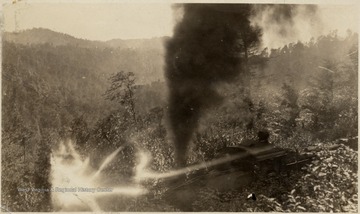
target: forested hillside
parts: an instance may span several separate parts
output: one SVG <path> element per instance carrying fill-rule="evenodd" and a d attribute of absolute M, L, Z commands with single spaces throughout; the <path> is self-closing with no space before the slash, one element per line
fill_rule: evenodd
<path fill-rule="evenodd" d="M 96 42 L 77 39 L 73 37 L 43 29 L 35 29 L 18 33 L 5 33 L 3 44 L 2 83 L 2 129 L 3 173 L 10 175 L 3 178 L 3 193 L 7 194 L 8 188 L 16 191 L 15 186 L 29 186 L 29 182 L 34 182 L 35 168 L 40 168 L 44 161 L 49 161 L 50 148 L 52 148 L 57 140 L 73 135 L 82 135 L 73 127 L 78 124 L 83 125 L 92 129 L 98 121 L 115 110 L 121 108 L 116 104 L 104 99 L 104 93 L 110 85 L 109 77 L 122 70 L 136 73 L 136 82 L 139 91 L 146 89 L 147 95 L 142 93 L 137 95 L 139 102 L 143 104 L 136 107 L 143 112 L 152 108 L 159 99 L 166 99 L 163 95 L 165 84 L 157 81 L 163 79 L 162 70 L 162 45 L 149 49 L 140 49 L 132 44 L 116 45 L 112 47 L 103 42 Z M 36 174 L 48 180 L 48 172 Z M 150 40 L 141 43 L 152 43 Z M 21 201 L 14 198 L 15 201 Z"/>
<path fill-rule="evenodd" d="M 80 39 L 64 34 L 41 28 L 34 28 L 36 29 L 22 31 L 17 33 L 4 33 L 4 41 L 20 45 L 24 45 L 32 47 L 36 49 L 46 49 L 47 45 L 53 46 L 51 50 L 46 50 L 56 57 L 64 57 L 64 61 L 70 60 L 74 61 L 83 67 L 96 69 L 97 75 L 104 75 L 107 79 L 111 73 L 118 72 L 118 69 L 123 69 L 129 72 L 134 72 L 138 77 L 137 84 L 150 84 L 152 81 L 163 80 L 163 71 L 162 73 L 164 51 L 163 42 L 167 39 L 166 37 L 149 39 L 117 40 L 111 40 L 106 42 L 94 41 Z M 87 63 L 93 63 L 91 66 Z M 86 60 L 92 60 L 91 62 Z"/>
<path fill-rule="evenodd" d="M 147 149 L 153 158 L 151 168 L 161 172 L 171 169 L 174 164 L 173 146 L 167 128 L 167 86 L 164 79 L 164 52 L 163 41 L 167 38 L 158 38 L 138 41 L 116 40 L 105 42 L 80 40 L 70 36 L 43 29 L 35 29 L 18 33 L 6 33 L 3 40 L 2 81 L 2 204 L 12 211 L 53 211 L 49 193 L 19 192 L 17 188 L 50 188 L 50 155 L 60 141 L 69 138 L 75 141 L 76 148 L 85 157 L 91 156 L 91 165 L 98 168 L 103 157 L 126 143 L 130 144 L 105 172 L 110 176 L 119 180 L 131 177 L 137 148 Z M 278 49 L 258 51 L 249 54 L 249 81 L 246 85 L 241 75 L 235 82 L 219 85 L 218 91 L 225 96 L 221 105 L 207 111 L 201 119 L 199 128 L 194 136 L 188 163 L 196 163 L 213 159 L 216 151 L 225 145 L 236 145 L 247 139 L 253 139 L 259 130 L 266 129 L 270 130 L 272 143 L 283 148 L 301 150 L 310 145 L 324 145 L 342 138 L 356 137 L 358 132 L 358 35 L 350 32 L 346 38 L 339 38 L 335 32 L 326 36 L 315 38 L 308 43 L 294 43 Z M 177 210 L 159 197 L 145 197 L 138 199 L 131 199 L 128 203 L 116 201 L 108 206 L 109 211 L 170 211 Z M 231 201 L 221 202 L 213 197 L 222 209 L 213 211 L 273 211 L 276 208 L 253 209 L 247 204 L 240 206 Z M 195 211 L 210 211 L 208 206 L 194 201 Z M 338 207 L 328 210 L 321 210 L 313 207 L 314 201 L 306 202 L 315 211 L 345 211 Z M 162 184 L 146 184 L 158 192 L 164 191 Z M 356 179 L 357 167 L 352 167 L 351 179 Z M 233 203 L 233 209 L 228 208 L 226 203 Z M 303 211 L 290 207 L 288 211 Z M 243 90 L 250 91 L 249 95 L 244 95 Z M 327 151 L 326 157 L 335 155 Z M 206 201 L 206 195 L 199 195 Z M 203 190 L 207 194 L 212 191 Z"/>

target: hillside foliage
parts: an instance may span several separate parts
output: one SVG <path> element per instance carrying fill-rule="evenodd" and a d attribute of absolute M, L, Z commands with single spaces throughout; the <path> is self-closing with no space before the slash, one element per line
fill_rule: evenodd
<path fill-rule="evenodd" d="M 85 157 L 90 156 L 92 167 L 98 167 L 104 157 L 122 145 L 127 146 L 105 172 L 120 182 L 132 177 L 137 153 L 141 147 L 152 155 L 151 169 L 161 172 L 169 171 L 174 165 L 174 150 L 167 126 L 167 86 L 162 75 L 163 62 L 161 49 L 136 49 L 107 46 L 103 48 L 77 46 L 70 43 L 54 45 L 50 43 L 22 44 L 13 40 L 5 40 L 3 46 L 2 79 L 2 204 L 12 211 L 52 211 L 50 195 L 33 192 L 19 192 L 18 188 L 50 188 L 50 154 L 61 139 L 72 138 L 76 143 L 76 148 Z M 188 164 L 212 160 L 217 150 L 225 146 L 236 145 L 247 139 L 254 139 L 258 130 L 267 129 L 271 132 L 271 142 L 277 146 L 300 151 L 311 145 L 321 145 L 336 141 L 340 138 L 349 138 L 357 136 L 358 130 L 358 35 L 350 32 L 346 38 L 339 38 L 335 32 L 312 40 L 308 43 L 293 43 L 281 48 L 254 53 L 249 56 L 250 79 L 247 85 L 250 96 L 240 93 L 245 90 L 241 78 L 233 83 L 218 85 L 218 91 L 226 97 L 221 104 L 203 113 L 198 130 L 194 134 L 188 158 Z M 307 200 L 304 196 L 309 190 L 295 190 L 292 196 L 285 195 L 286 199 L 294 202 L 294 207 L 281 205 L 267 205 L 256 209 L 247 202 L 240 204 L 235 200 L 240 194 L 235 192 L 231 202 L 221 203 L 219 193 L 204 189 L 194 207 L 198 211 L 347 211 L 337 206 L 329 206 L 333 201 L 309 199 L 306 209 L 300 204 Z M 176 211 L 174 207 L 161 200 L 161 193 L 165 189 L 161 183 L 149 183 L 149 187 L 155 191 L 153 198 L 143 197 L 129 202 L 109 205 L 109 211 Z M 322 162 L 310 166 L 299 182 L 314 182 L 321 188 L 332 190 L 330 186 L 316 182 L 313 167 L 328 167 Z M 349 153 L 347 147 L 336 153 L 323 150 L 325 158 L 344 155 L 343 159 L 357 160 L 357 154 Z M 341 162 L 348 175 L 346 179 L 354 183 L 357 167 Z M 345 201 L 357 194 L 356 190 L 350 190 L 354 192 L 341 194 L 339 200 Z M 327 178 L 332 182 L 343 182 L 330 174 Z M 263 195 L 262 201 L 275 201 L 268 195 Z M 325 173 L 340 174 L 333 168 Z M 202 204 L 201 200 L 208 201 L 209 205 Z M 217 204 L 218 210 L 213 207 L 211 203 Z M 301 188 L 299 183 L 293 187 Z M 125 90 L 116 91 L 125 86 Z"/>

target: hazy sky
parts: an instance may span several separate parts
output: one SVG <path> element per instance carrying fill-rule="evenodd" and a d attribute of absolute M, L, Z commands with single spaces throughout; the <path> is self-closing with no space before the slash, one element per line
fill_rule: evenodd
<path fill-rule="evenodd" d="M 88 3 L 92 0 L 87 0 L 86 3 L 75 3 L 67 1 L 69 3 L 42 3 L 31 1 L 21 1 L 14 4 L 11 3 L 3 5 L 3 9 L 4 21 L 3 26 L 5 31 L 13 31 L 26 29 L 37 27 L 48 28 L 52 30 L 65 33 L 80 38 L 84 38 L 92 40 L 108 40 L 116 38 L 126 39 L 133 38 L 148 38 L 167 35 L 171 36 L 174 23 L 173 12 L 169 3 L 129 3 L 122 3 L 111 1 L 107 1 L 107 3 Z M 298 34 L 300 40 L 308 39 L 309 36 L 317 36 L 334 29 L 338 29 L 340 33 L 345 33 L 347 29 L 357 32 L 359 24 L 357 14 L 360 11 L 358 5 L 347 5 L 343 6 L 331 5 L 320 5 L 318 12 L 322 22 L 316 23 L 322 29 L 308 29 L 315 24 L 308 21 L 306 16 L 299 18 L 299 26 L 307 26 L 304 31 L 300 29 Z M 272 44 L 273 39 L 269 33 L 268 37 L 264 36 L 264 40 L 270 45 L 277 46 L 281 41 Z M 300 1 L 285 1 L 288 3 L 295 3 Z"/>
<path fill-rule="evenodd" d="M 142 3 L 92 3 L 88 4 L 82 3 L 32 3 L 18 2 L 20 3 L 4 5 L 4 27 L 5 31 L 10 31 L 41 27 L 69 34 L 81 38 L 85 38 L 93 40 L 107 40 L 117 38 L 127 39 L 130 38 L 145 38 L 168 35 L 171 35 L 173 23 L 171 4 L 163 3 L 150 3 L 146 4 Z"/>

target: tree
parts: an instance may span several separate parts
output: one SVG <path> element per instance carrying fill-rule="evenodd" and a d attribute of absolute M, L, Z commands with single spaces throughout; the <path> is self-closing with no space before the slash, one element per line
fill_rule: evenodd
<path fill-rule="evenodd" d="M 316 69 L 313 74 L 311 79 L 309 80 L 308 87 L 301 92 L 301 99 L 299 99 L 302 111 L 308 112 L 308 115 L 311 115 L 312 126 L 311 129 L 317 133 L 317 137 L 321 138 L 326 136 L 328 139 L 330 134 L 334 133 L 334 123 L 339 115 L 341 108 L 336 108 L 334 100 L 334 92 L 338 91 L 338 86 L 335 81 L 335 80 L 339 81 L 341 78 L 339 75 L 338 66 L 339 62 L 333 62 L 325 59 L 323 64 Z"/>
<path fill-rule="evenodd" d="M 296 127 L 296 120 L 299 116 L 300 110 L 297 102 L 298 102 L 299 95 L 297 91 L 290 85 L 286 83 L 284 83 L 282 87 L 283 93 L 283 99 L 281 103 L 282 110 L 282 116 L 283 114 L 285 125 L 284 123 L 283 131 L 285 131 L 285 134 L 289 136 L 290 133 L 293 128 Z"/>
<path fill-rule="evenodd" d="M 130 72 L 128 72 L 120 71 L 114 75 L 110 78 L 111 84 L 110 88 L 105 92 L 105 98 L 109 100 L 118 102 L 120 105 L 124 106 L 126 110 L 132 117 L 135 123 L 136 121 L 135 101 L 134 97 L 135 85 L 135 77 L 134 73 Z"/>
<path fill-rule="evenodd" d="M 83 115 L 81 115 L 73 120 L 70 126 L 71 131 L 71 135 L 76 141 L 77 145 L 83 146 L 84 145 L 85 145 L 89 137 L 89 128 L 87 123 Z"/>
<path fill-rule="evenodd" d="M 239 34 L 240 39 L 239 43 L 241 52 L 243 55 L 243 69 L 242 78 L 243 84 L 242 82 L 243 87 L 242 91 L 243 95 L 243 102 L 247 104 L 247 110 L 251 113 L 253 113 L 254 104 L 251 98 L 251 66 L 256 66 L 250 64 L 250 57 L 253 58 L 256 54 L 258 46 L 260 41 L 261 33 L 261 29 L 255 26 L 251 26 L 249 19 L 243 19 L 243 27 L 240 29 Z M 254 125 L 254 118 L 251 118 L 249 122 L 247 123 L 246 128 L 249 132 L 253 129 Z M 263 61 L 261 58 L 258 62 Z M 250 16 L 250 13 L 245 16 Z M 263 63 L 265 62 L 260 62 Z"/>
<path fill-rule="evenodd" d="M 37 147 L 36 152 L 36 158 L 35 163 L 34 182 L 35 188 L 46 189 L 50 189 L 51 187 L 50 179 L 51 167 L 51 163 L 50 158 L 51 150 L 50 146 L 51 142 L 51 136 L 47 135 L 48 136 L 44 136 L 42 140 L 35 146 Z M 50 210 L 51 200 L 50 201 L 51 195 L 49 191 L 45 191 L 40 194 L 38 194 L 38 199 L 42 199 L 37 201 L 36 205 L 36 211 L 48 211 Z"/>

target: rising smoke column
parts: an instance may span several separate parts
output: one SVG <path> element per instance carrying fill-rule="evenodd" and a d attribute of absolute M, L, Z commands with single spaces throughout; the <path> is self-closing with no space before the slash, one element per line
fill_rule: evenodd
<path fill-rule="evenodd" d="M 208 108 L 221 102 L 222 98 L 216 91 L 216 86 L 222 82 L 235 80 L 237 76 L 241 71 L 246 71 L 247 49 L 249 44 L 256 44 L 261 34 L 256 32 L 256 27 L 260 27 L 263 32 L 263 38 L 272 38 L 282 44 L 291 38 L 289 41 L 298 35 L 305 37 L 308 29 L 312 29 L 308 22 L 297 24 L 310 18 L 314 21 L 317 17 L 317 6 L 313 5 L 260 5 L 238 4 L 184 4 L 183 9 L 183 19 L 176 25 L 173 37 L 166 43 L 166 63 L 165 70 L 169 91 L 169 108 L 170 126 L 174 137 L 176 161 L 179 167 L 186 165 L 186 153 L 188 145 L 197 126 L 202 112 Z M 267 27 L 272 26 L 275 32 Z M 245 72 L 243 76 L 249 75 Z M 245 64 L 241 59 L 245 59 Z"/>
<path fill-rule="evenodd" d="M 241 70 L 241 49 L 242 47 L 240 39 L 241 29 L 249 26 L 250 5 L 244 4 L 240 5 L 204 4 L 187 4 L 183 5 L 184 12 L 183 19 L 179 22 L 175 28 L 173 37 L 166 43 L 166 65 L 165 69 L 169 91 L 169 108 L 170 126 L 173 133 L 175 148 L 175 159 L 178 167 L 186 165 L 186 152 L 194 131 L 197 127 L 202 112 L 208 108 L 221 102 L 222 98 L 216 91 L 216 85 L 222 82 L 234 80 Z"/>

